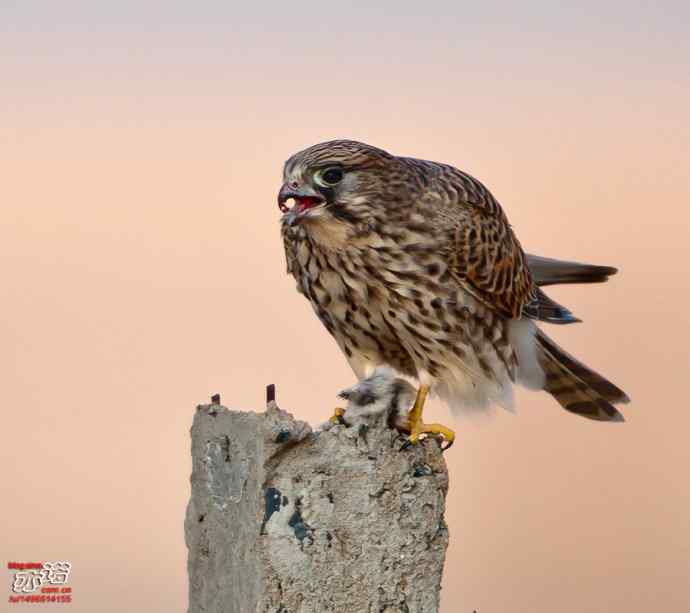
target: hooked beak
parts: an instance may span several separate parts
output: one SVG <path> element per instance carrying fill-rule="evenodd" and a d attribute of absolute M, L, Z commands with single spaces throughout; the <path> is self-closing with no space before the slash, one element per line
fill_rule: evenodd
<path fill-rule="evenodd" d="M 294 188 L 284 183 L 278 194 L 278 205 L 280 209 L 284 214 L 283 218 L 288 225 L 292 226 L 307 215 L 309 211 L 317 207 L 325 202 L 324 198 L 314 190 L 307 186 L 302 186 Z M 291 199 L 295 200 L 293 207 L 288 207 L 286 202 Z"/>

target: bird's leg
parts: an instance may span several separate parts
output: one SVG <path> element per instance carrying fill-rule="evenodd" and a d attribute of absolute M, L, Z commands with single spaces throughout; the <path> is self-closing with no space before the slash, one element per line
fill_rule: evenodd
<path fill-rule="evenodd" d="M 343 416 L 346 410 L 340 407 L 336 407 L 333 414 L 330 419 L 330 422 L 334 424 L 346 424 Z"/>
<path fill-rule="evenodd" d="M 427 398 L 429 389 L 430 386 L 421 384 L 418 390 L 414 404 L 409 413 L 408 418 L 410 433 L 409 439 L 411 443 L 417 443 L 422 432 L 422 429 L 424 425 L 422 419 L 423 408 Z"/>
<path fill-rule="evenodd" d="M 408 425 L 410 433 L 409 442 L 413 444 L 418 442 L 421 434 L 441 434 L 447 441 L 446 449 L 452 445 L 455 439 L 455 433 L 447 427 L 435 423 L 431 424 L 427 424 L 423 423 L 422 415 L 424 406 L 429 390 L 429 386 L 423 384 L 419 387 L 414 404 L 408 415 Z"/>

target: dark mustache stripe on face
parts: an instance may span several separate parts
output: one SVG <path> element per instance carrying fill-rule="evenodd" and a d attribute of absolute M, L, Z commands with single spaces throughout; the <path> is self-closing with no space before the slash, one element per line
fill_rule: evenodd
<path fill-rule="evenodd" d="M 328 187 L 323 187 L 317 184 L 316 189 L 324 198 L 328 204 L 333 204 L 335 200 L 335 189 Z"/>
<path fill-rule="evenodd" d="M 359 222 L 359 219 L 348 210 L 347 208 L 340 204 L 334 204 L 329 207 L 329 209 L 332 215 L 337 219 L 350 223 L 355 224 Z"/>

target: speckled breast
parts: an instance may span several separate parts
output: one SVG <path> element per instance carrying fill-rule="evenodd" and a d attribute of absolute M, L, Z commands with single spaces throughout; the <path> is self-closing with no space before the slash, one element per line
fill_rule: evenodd
<path fill-rule="evenodd" d="M 298 290 L 309 299 L 317 315 L 341 347 L 356 373 L 361 377 L 369 367 L 385 363 L 405 374 L 416 376 L 421 369 L 433 377 L 440 377 L 449 363 L 463 362 L 470 367 L 490 371 L 495 368 L 490 358 L 499 354 L 508 356 L 505 326 L 450 279 L 445 265 L 434 250 L 434 246 L 420 241 L 401 246 L 383 237 L 369 237 L 365 245 L 349 244 L 338 250 L 323 248 L 301 228 L 283 228 L 283 236 L 289 271 L 297 281 Z M 487 349 L 492 355 L 484 359 Z"/>

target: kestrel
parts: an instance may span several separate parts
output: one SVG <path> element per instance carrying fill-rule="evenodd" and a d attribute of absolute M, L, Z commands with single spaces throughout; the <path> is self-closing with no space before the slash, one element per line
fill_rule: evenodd
<path fill-rule="evenodd" d="M 337 342 L 360 382 L 380 367 L 389 367 L 420 382 L 408 421 L 411 442 L 417 442 L 422 434 L 442 434 L 451 444 L 455 434 L 444 426 L 423 424 L 422 411 L 428 392 L 437 393 L 453 410 L 486 408 L 493 404 L 512 407 L 514 383 L 549 393 L 568 411 L 596 420 L 623 421 L 614 404 L 629 402 L 625 392 L 564 351 L 542 331 L 537 322 L 567 324 L 579 321 L 570 311 L 550 299 L 539 286 L 562 283 L 604 282 L 617 269 L 555 260 L 524 253 L 501 206 L 481 182 L 450 165 L 397 156 L 370 145 L 345 139 L 320 143 L 293 155 L 284 166 L 284 182 L 278 196 L 288 272 L 294 276 L 298 289 L 309 301 L 320 320 Z"/>

